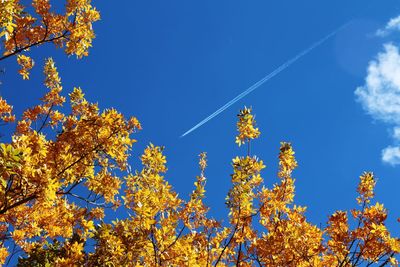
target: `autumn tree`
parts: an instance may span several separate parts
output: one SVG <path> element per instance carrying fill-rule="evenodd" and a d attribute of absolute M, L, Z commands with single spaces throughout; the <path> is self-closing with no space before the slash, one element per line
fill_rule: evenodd
<path fill-rule="evenodd" d="M 5 127 L 16 129 L 9 139 L 0 143 L 0 264 L 7 265 L 15 263 L 19 266 L 372 266 L 398 265 L 396 257 L 400 251 L 400 239 L 391 236 L 385 224 L 387 210 L 373 199 L 376 180 L 373 173 L 367 172 L 360 176 L 355 209 L 348 211 L 338 211 L 329 217 L 325 227 L 312 224 L 306 218 L 306 207 L 295 205 L 295 181 L 293 173 L 298 166 L 292 144 L 282 141 L 277 157 L 279 166 L 276 183 L 269 189 L 263 182 L 264 162 L 252 153 L 253 141 L 261 136 L 250 108 L 245 108 L 238 113 L 236 144 L 243 148 L 244 154 L 232 159 L 231 187 L 226 197 L 227 219 L 221 222 L 209 216 L 209 208 L 205 204 L 207 155 L 203 152 L 199 156 L 199 174 L 194 180 L 194 188 L 187 198 L 180 197 L 166 179 L 167 163 L 163 147 L 149 144 L 141 156 L 142 169 L 130 171 L 130 150 L 136 141 L 132 135 L 142 128 L 135 116 L 127 118 L 115 109 L 100 110 L 97 104 L 87 101 L 82 90 L 77 87 L 65 94 L 55 62 L 48 57 L 43 67 L 45 92 L 39 104 L 27 109 L 17 119 L 10 104 L 0 97 L 0 118 Z M 48 43 L 64 48 L 68 55 L 87 56 L 94 34 L 91 24 L 99 19 L 99 14 L 88 0 L 67 0 L 64 13 L 56 13 L 48 0 L 32 0 L 34 13 L 30 13 L 18 0 L 5 0 L 0 2 L 0 30 L 4 48 L 0 61 L 15 56 L 21 67 L 20 73 L 25 80 L 35 63 L 28 55 L 29 49 Z M 105 209 L 120 207 L 124 207 L 125 219 L 111 218 L 112 223 L 104 222 Z"/>
<path fill-rule="evenodd" d="M 1 187 L 0 196 L 0 262 L 4 265 L 7 255 L 9 261 L 14 254 L 28 253 L 35 250 L 39 247 L 54 248 L 60 244 L 56 239 L 61 237 L 63 249 L 70 258 L 60 264 L 70 265 L 75 252 L 79 254 L 75 248 L 83 247 L 83 242 L 89 237 L 94 226 L 94 220 L 103 217 L 103 207 L 117 207 L 120 201 L 117 196 L 121 182 L 114 174 L 114 170 L 126 170 L 130 146 L 136 141 L 129 135 L 140 128 L 139 122 L 134 118 L 127 119 L 114 109 L 99 111 L 97 104 L 87 102 L 80 88 L 75 88 L 69 95 L 68 113 L 62 112 L 67 98 L 61 95 L 62 87 L 56 66 L 52 59 L 47 58 L 44 66 L 45 84 L 47 90 L 42 99 L 42 103 L 26 110 L 16 124 L 16 129 L 9 144 L 1 143 L 0 174 Z M 0 35 L 3 51 L 0 62 L 15 56 L 21 68 L 19 72 L 25 80 L 29 78 L 29 71 L 34 65 L 34 61 L 28 55 L 30 49 L 52 42 L 56 47 L 63 47 L 68 55 L 75 55 L 79 58 L 87 55 L 95 34 L 91 24 L 99 19 L 99 13 L 91 4 L 90 0 L 66 0 L 64 12 L 56 12 L 49 0 L 32 0 L 32 8 L 24 6 L 17 0 L 0 1 Z M 16 120 L 11 106 L 1 97 L 0 102 L 0 118 L 6 125 Z M 41 257 L 38 261 L 44 261 Z"/>
<path fill-rule="evenodd" d="M 372 173 L 365 173 L 360 176 L 357 201 L 359 208 L 350 211 L 350 219 L 347 212 L 339 211 L 331 215 L 324 229 L 308 222 L 305 215 L 306 208 L 294 204 L 294 180 L 292 174 L 297 164 L 291 144 L 282 142 L 278 156 L 279 164 L 278 181 L 271 189 L 263 186 L 262 169 L 266 167 L 262 161 L 250 153 L 250 142 L 261 135 L 250 109 L 246 108 L 240 111 L 237 126 L 239 131 L 236 141 L 240 146 L 245 144 L 246 156 L 236 157 L 232 162 L 231 188 L 228 193 L 226 203 L 229 209 L 229 221 L 221 223 L 207 215 L 208 209 L 204 203 L 207 159 L 205 153 L 201 153 L 199 163 L 200 171 L 188 200 L 180 198 L 163 176 L 167 172 L 164 148 L 150 144 L 141 157 L 143 168 L 120 178 L 112 175 L 111 171 L 117 168 L 124 171 L 127 163 L 127 151 L 132 143 L 129 133 L 141 127 L 135 118 L 126 121 L 113 110 L 92 114 L 88 110 L 98 110 L 85 101 L 80 90 L 76 89 L 70 94 L 72 113 L 57 122 L 63 131 L 52 140 L 46 140 L 45 136 L 25 124 L 32 125 L 26 117 L 19 121 L 12 143 L 2 145 L 3 213 L 3 244 L 12 242 L 24 251 L 24 257 L 19 260 L 19 266 L 67 266 L 76 265 L 99 266 L 349 266 L 389 265 L 397 266 L 396 256 L 400 250 L 400 240 L 391 236 L 385 225 L 387 213 L 382 204 L 373 203 L 375 179 Z M 117 195 L 121 195 L 128 217 L 123 220 L 116 219 L 110 224 L 102 221 L 104 204 L 118 205 Z M 87 199 L 77 195 L 73 190 L 80 186 L 85 186 L 89 193 Z M 95 251 L 89 251 L 85 245 L 90 240 L 95 243 Z M 9 249 L 2 247 L 3 263 Z M 118 192 L 122 181 L 126 184 L 124 192 Z M 54 71 L 53 61 L 49 60 L 46 66 Z M 47 129 L 54 127 L 53 120 L 49 119 Z M 72 120 L 76 123 L 72 128 L 68 127 Z M 351 218 L 357 223 L 351 228 Z"/>
<path fill-rule="evenodd" d="M 83 242 L 93 234 L 95 219 L 103 218 L 103 207 L 117 207 L 120 202 L 118 196 L 121 180 L 114 174 L 116 170 L 126 170 L 130 147 L 136 141 L 129 135 L 140 128 L 139 122 L 133 117 L 128 119 L 113 109 L 100 111 L 97 105 L 89 102 L 85 99 L 81 89 L 75 88 L 69 95 L 69 113 L 64 113 L 62 106 L 66 104 L 66 98 L 61 96 L 62 86 L 53 59 L 47 59 L 44 69 L 45 84 L 49 91 L 42 97 L 42 103 L 26 110 L 16 124 L 16 130 L 11 139 L 11 143 L 1 145 L 0 178 L 1 183 L 0 200 L 0 221 L 2 246 L 1 251 L 2 263 L 9 252 L 5 245 L 10 243 L 28 253 L 39 246 L 46 246 L 54 245 L 54 239 L 63 238 L 63 246 L 74 248 L 83 247 Z M 10 114 L 11 107 L 3 103 L 4 121 L 8 121 L 14 116 Z M 75 261 L 72 254 L 80 251 L 68 249 L 70 258 L 64 260 L 67 265 Z"/>

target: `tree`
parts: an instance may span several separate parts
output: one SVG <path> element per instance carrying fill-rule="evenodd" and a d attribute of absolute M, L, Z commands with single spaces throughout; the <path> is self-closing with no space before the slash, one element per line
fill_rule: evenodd
<path fill-rule="evenodd" d="M 37 244 L 47 244 L 47 239 L 62 238 L 66 241 L 85 239 L 93 225 L 93 218 L 102 217 L 102 207 L 119 205 L 119 201 L 115 196 L 120 184 L 119 180 L 111 174 L 111 170 L 127 168 L 128 150 L 135 140 L 128 135 L 141 127 L 136 118 L 126 119 L 114 109 L 99 112 L 97 105 L 86 101 L 80 88 L 75 88 L 70 95 L 70 114 L 64 114 L 60 110 L 65 101 L 65 97 L 61 96 L 62 86 L 53 60 L 48 58 L 44 67 L 45 77 L 45 84 L 48 89 L 42 100 L 42 104 L 26 110 L 17 124 L 16 131 L 10 144 L 1 144 L 0 173 L 1 188 L 0 193 L 0 261 L 3 265 L 9 252 L 5 245 L 12 246 L 12 256 L 20 250 L 29 251 Z M 87 56 L 94 34 L 92 23 L 100 19 L 99 14 L 88 0 L 66 0 L 64 13 L 60 14 L 54 11 L 49 0 L 32 0 L 32 9 L 23 6 L 19 0 L 6 0 L 0 2 L 0 36 L 4 51 L 0 61 L 16 56 L 21 68 L 19 72 L 25 80 L 29 78 L 29 71 L 34 65 L 33 59 L 26 55 L 30 49 L 51 42 L 57 47 L 64 47 L 67 55 L 75 55 L 79 58 Z M 0 119 L 7 125 L 15 120 L 11 106 L 4 99 L 0 97 Z M 88 196 L 80 191 L 75 192 L 83 182 L 90 192 Z M 72 202 L 71 197 L 80 200 Z M 47 139 L 47 134 L 54 138 Z M 53 248 L 58 243 L 52 243 Z"/>
<path fill-rule="evenodd" d="M 204 153 L 200 154 L 200 174 L 195 181 L 195 188 L 187 202 L 178 198 L 162 175 L 166 170 L 162 148 L 151 145 L 145 150 L 142 157 L 143 169 L 135 174 L 126 176 L 127 185 L 125 205 L 132 212 L 128 219 L 108 224 L 103 223 L 96 230 L 95 238 L 97 246 L 95 252 L 88 255 L 88 266 L 284 266 L 354 266 L 375 264 L 381 266 L 392 264 L 397 265 L 395 255 L 399 253 L 400 243 L 399 239 L 391 237 L 384 224 L 387 214 L 381 203 L 372 204 L 373 192 L 375 181 L 372 173 L 363 173 L 357 190 L 359 194 L 357 201 L 361 208 L 350 211 L 358 225 L 351 231 L 347 213 L 340 210 L 331 216 L 324 230 L 306 221 L 305 207 L 294 205 L 294 180 L 291 173 L 297 166 L 292 146 L 288 143 L 280 143 L 278 182 L 270 189 L 261 186 L 262 180 L 260 173 L 265 166 L 257 157 L 250 155 L 250 142 L 260 135 L 250 109 L 246 108 L 239 112 L 237 144 L 247 144 L 247 155 L 233 159 L 232 187 L 226 199 L 229 210 L 229 224 L 223 225 L 212 219 L 207 218 L 207 208 L 202 201 L 204 196 L 206 159 Z"/>
<path fill-rule="evenodd" d="M 25 111 L 18 122 L 11 143 L 1 145 L 0 178 L 1 183 L 0 200 L 0 222 L 2 247 L 1 252 L 1 259 L 3 263 L 8 250 L 3 246 L 6 242 L 12 240 L 14 244 L 28 253 L 38 246 L 48 246 L 48 240 L 63 238 L 66 245 L 71 238 L 78 234 L 80 240 L 85 240 L 92 235 L 94 228 L 94 220 L 103 217 L 103 208 L 107 206 L 117 207 L 121 201 L 116 197 L 122 181 L 114 175 L 115 170 L 127 170 L 129 149 L 135 141 L 129 135 L 141 127 L 136 118 L 125 119 L 123 115 L 111 108 L 100 112 L 98 106 L 85 100 L 81 89 L 76 88 L 69 94 L 70 114 L 63 113 L 61 106 L 67 101 L 60 94 L 62 89 L 59 76 L 52 59 L 47 59 L 44 70 L 45 84 L 49 90 L 42 99 L 42 103 Z M 4 121 L 9 121 L 11 107 L 3 103 Z"/>
<path fill-rule="evenodd" d="M 107 110 L 99 114 L 97 106 L 84 100 L 81 90 L 76 89 L 70 94 L 72 114 L 66 115 L 55 109 L 64 99 L 54 90 L 59 84 L 53 61 L 48 59 L 45 70 L 50 91 L 43 99 L 44 103 L 26 111 L 17 125 L 17 131 L 10 144 L 1 144 L 1 174 L 2 184 L 1 221 L 3 246 L 0 251 L 4 262 L 9 252 L 4 244 L 12 242 L 24 251 L 26 257 L 19 261 L 19 266 L 72 265 L 105 266 L 236 266 L 355 266 L 362 264 L 397 265 L 396 255 L 400 250 L 400 240 L 391 236 L 385 225 L 387 213 L 382 204 L 372 202 L 375 180 L 372 173 L 365 173 L 360 176 L 357 201 L 360 207 L 350 212 L 357 225 L 351 230 L 347 212 L 339 211 L 331 216 L 324 230 L 306 221 L 305 207 L 294 205 L 294 180 L 291 175 L 297 165 L 291 143 L 280 143 L 278 182 L 271 189 L 262 187 L 261 170 L 265 167 L 263 162 L 251 154 L 249 143 L 260 135 L 250 109 L 246 108 L 239 112 L 237 144 L 247 144 L 247 155 L 233 159 L 232 187 L 226 199 L 229 210 L 229 223 L 224 225 L 207 216 L 208 207 L 204 206 L 206 154 L 200 153 L 200 173 L 188 201 L 179 198 L 163 175 L 167 170 L 163 148 L 150 144 L 145 150 L 141 158 L 143 168 L 124 177 L 127 189 L 121 196 L 129 214 L 127 219 L 115 221 L 109 224 L 102 221 L 105 204 L 119 205 L 117 198 L 122 179 L 111 174 L 112 170 L 118 169 L 123 170 L 127 168 L 128 150 L 134 141 L 129 137 L 130 133 L 141 128 L 136 118 L 126 120 L 114 110 Z M 61 129 L 52 140 L 47 140 L 42 131 Z M 86 198 L 74 192 L 80 186 L 85 186 L 89 194 Z M 90 252 L 84 247 L 89 238 L 95 241 L 95 250 Z M 32 121 L 38 121 L 40 117 L 44 118 L 38 130 L 32 129 Z M 42 109 L 49 111 L 49 103 L 53 104 L 49 113 L 41 113 Z"/>
<path fill-rule="evenodd" d="M 236 144 L 244 147 L 245 155 L 232 159 L 231 187 L 226 198 L 226 204 L 229 209 L 228 219 L 224 224 L 208 216 L 209 208 L 204 204 L 207 160 L 206 153 L 199 154 L 199 174 L 195 179 L 194 188 L 187 200 L 180 198 L 163 176 L 167 171 L 163 147 L 150 144 L 141 155 L 142 169 L 131 173 L 129 165 L 130 150 L 136 141 L 131 136 L 142 127 L 135 117 L 126 118 L 114 109 L 99 110 L 97 104 L 88 102 L 80 88 L 74 88 L 66 100 L 55 62 L 47 57 L 44 67 L 44 84 L 47 89 L 39 105 L 26 109 L 16 123 L 15 132 L 8 142 L 0 143 L 0 264 L 7 265 L 15 254 L 19 256 L 18 266 L 258 266 L 398 266 L 396 257 L 400 250 L 400 240 L 391 236 L 385 225 L 387 212 L 383 205 L 373 201 L 376 180 L 371 172 L 362 173 L 358 187 L 357 208 L 349 212 L 337 211 L 329 219 L 325 228 L 308 223 L 305 212 L 306 208 L 294 204 L 295 181 L 292 175 L 297 166 L 292 145 L 282 141 L 278 155 L 279 167 L 277 183 L 270 189 L 263 185 L 262 171 L 265 167 L 264 162 L 251 153 L 251 142 L 260 136 L 251 108 L 245 108 L 238 113 Z M 68 0 L 65 15 L 58 15 L 51 11 L 49 1 L 43 0 L 32 1 L 37 18 L 30 14 L 16 0 L 0 1 L 1 34 L 6 50 L 0 60 L 17 55 L 23 78 L 27 78 L 34 61 L 24 54 L 29 48 L 51 42 L 66 49 L 67 54 L 85 56 L 94 36 L 91 24 L 100 17 L 88 0 Z M 0 118 L 6 127 L 11 127 L 16 118 L 11 105 L 0 98 Z M 103 222 L 105 208 L 117 208 L 123 204 L 128 215 L 126 219 L 113 218 L 113 223 Z"/>

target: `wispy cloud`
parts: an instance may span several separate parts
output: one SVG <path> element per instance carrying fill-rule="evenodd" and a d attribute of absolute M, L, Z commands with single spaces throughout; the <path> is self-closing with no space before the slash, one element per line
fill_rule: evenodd
<path fill-rule="evenodd" d="M 368 67 L 364 85 L 357 88 L 355 92 L 356 97 L 366 111 L 375 119 L 387 123 L 391 129 L 394 145 L 391 145 L 382 150 L 382 161 L 393 166 L 400 165 L 400 56 L 399 47 L 395 44 L 391 43 L 387 43 L 383 45 L 383 50 L 378 54 L 374 60 L 370 61 Z M 377 35 L 385 36 L 390 32 L 396 30 L 400 30 L 400 16 L 390 20 L 387 24 L 385 28 L 377 31 Z"/>
<path fill-rule="evenodd" d="M 383 37 L 388 35 L 389 34 L 394 31 L 400 31 L 400 16 L 393 18 L 389 20 L 389 21 L 384 28 L 380 29 L 377 30 L 376 35 L 379 36 Z"/>
<path fill-rule="evenodd" d="M 400 164 L 400 147 L 396 146 L 390 146 L 382 150 L 382 158 L 383 162 L 387 163 L 394 166 Z"/>
<path fill-rule="evenodd" d="M 396 140 L 400 140 L 400 127 L 395 127 L 393 130 L 393 138 Z"/>

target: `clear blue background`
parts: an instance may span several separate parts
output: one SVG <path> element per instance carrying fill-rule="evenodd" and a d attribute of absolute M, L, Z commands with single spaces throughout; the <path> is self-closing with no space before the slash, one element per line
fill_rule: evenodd
<path fill-rule="evenodd" d="M 312 223 L 325 225 L 328 216 L 336 210 L 347 210 L 356 206 L 356 189 L 359 175 L 364 171 L 373 171 L 378 178 L 376 199 L 389 209 L 388 225 L 395 235 L 400 235 L 397 219 L 400 215 L 400 180 L 399 169 L 381 163 L 381 150 L 392 142 L 386 125 L 373 121 L 355 100 L 354 90 L 363 84 L 368 63 L 382 48 L 383 40 L 373 36 L 375 31 L 400 12 L 398 0 L 276 1 L 254 0 L 250 1 L 214 0 L 192 1 L 126 1 L 93 1 L 102 14 L 102 20 L 94 25 L 97 37 L 87 59 L 77 60 L 48 45 L 32 49 L 31 54 L 36 62 L 30 81 L 23 81 L 18 75 L 14 57 L 0 63 L 0 67 L 6 67 L 6 74 L 0 77 L 3 83 L 0 87 L 2 96 L 14 105 L 17 114 L 21 114 L 22 110 L 37 103 L 46 90 L 43 85 L 42 68 L 45 56 L 53 55 L 62 78 L 65 94 L 70 92 L 74 86 L 82 86 L 89 101 L 99 102 L 101 108 L 115 107 L 126 115 L 136 115 L 143 125 L 143 130 L 135 136 L 140 142 L 134 146 L 131 164 L 139 169 L 139 155 L 149 142 L 165 146 L 169 170 L 166 176 L 180 195 L 186 198 L 193 188 L 193 183 L 198 172 L 197 155 L 203 151 L 207 151 L 209 160 L 206 203 L 211 207 L 210 214 L 218 219 L 226 218 L 225 197 L 230 185 L 231 159 L 246 152 L 235 145 L 235 124 L 237 111 L 245 105 L 253 107 L 262 136 L 253 144 L 253 151 L 268 165 L 262 176 L 268 185 L 277 182 L 277 158 L 280 140 L 293 142 L 299 166 L 294 175 L 296 179 L 296 203 L 308 207 L 307 216 Z M 352 24 L 337 35 L 257 90 L 193 133 L 180 140 L 180 135 L 281 64 L 338 27 L 352 19 Z M 122 209 L 114 216 L 125 216 Z"/>

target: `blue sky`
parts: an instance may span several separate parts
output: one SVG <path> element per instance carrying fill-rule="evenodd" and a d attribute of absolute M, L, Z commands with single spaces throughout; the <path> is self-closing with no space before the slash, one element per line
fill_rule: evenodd
<path fill-rule="evenodd" d="M 369 88 L 365 81 L 369 62 L 377 58 L 378 53 L 385 53 L 384 43 L 399 41 L 400 32 L 376 36 L 376 31 L 384 28 L 388 21 L 400 15 L 400 6 L 397 1 L 346 0 L 328 1 L 242 1 L 214 0 L 192 1 L 93 1 L 102 14 L 102 20 L 94 25 L 97 36 L 88 58 L 77 60 L 50 46 L 33 49 L 31 54 L 36 61 L 31 80 L 24 81 L 16 74 L 17 66 L 14 58 L 1 63 L 7 73 L 2 77 L 1 93 L 15 108 L 18 115 L 24 109 L 35 104 L 45 91 L 41 67 L 47 54 L 54 57 L 62 78 L 65 93 L 70 92 L 74 86 L 81 86 L 89 100 L 99 103 L 102 108 L 114 107 L 126 114 L 137 116 L 145 128 L 136 137 L 139 142 L 134 148 L 131 164 L 138 168 L 138 156 L 149 142 L 165 146 L 169 171 L 166 176 L 180 196 L 187 196 L 192 190 L 195 177 L 198 173 L 197 155 L 204 150 L 208 153 L 209 161 L 206 202 L 211 208 L 211 215 L 219 219 L 226 218 L 225 197 L 230 185 L 231 159 L 246 152 L 234 145 L 236 114 L 244 105 L 252 106 L 262 135 L 253 145 L 253 151 L 268 165 L 262 176 L 268 185 L 277 182 L 277 157 L 280 140 L 293 142 L 300 168 L 295 173 L 297 190 L 296 203 L 308 206 L 307 215 L 312 222 L 324 225 L 329 215 L 336 210 L 347 210 L 356 206 L 356 189 L 359 175 L 364 171 L 373 171 L 378 178 L 376 199 L 389 209 L 388 225 L 396 235 L 400 234 L 396 220 L 400 215 L 398 190 L 400 186 L 399 166 L 382 162 L 382 150 L 390 146 L 396 147 L 396 139 L 391 136 L 398 122 L 374 111 L 354 92 Z M 349 20 L 351 24 L 335 36 L 217 117 L 184 138 L 179 138 L 183 133 L 281 64 Z"/>

